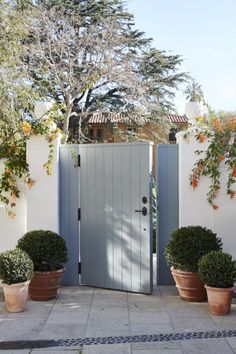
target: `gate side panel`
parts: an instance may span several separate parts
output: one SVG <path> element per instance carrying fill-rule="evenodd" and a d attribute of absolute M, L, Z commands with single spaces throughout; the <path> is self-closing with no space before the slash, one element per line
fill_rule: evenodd
<path fill-rule="evenodd" d="M 78 180 L 79 176 L 76 158 L 78 154 L 78 147 L 72 148 L 61 146 L 60 149 L 60 159 L 59 163 L 60 167 L 60 234 L 65 239 L 68 249 L 68 253 L 69 259 L 66 265 L 66 270 L 63 279 L 63 285 L 78 285 L 79 283 L 78 269 L 79 257 L 79 226 L 78 217 L 79 195 L 79 182 Z"/>
<path fill-rule="evenodd" d="M 162 285 L 173 285 L 174 281 L 164 256 L 164 250 L 170 238 L 172 232 L 179 227 L 179 204 L 178 181 L 178 145 L 159 145 L 157 149 L 157 187 L 158 209 L 157 252 L 158 252 L 157 267 L 157 284 Z"/>

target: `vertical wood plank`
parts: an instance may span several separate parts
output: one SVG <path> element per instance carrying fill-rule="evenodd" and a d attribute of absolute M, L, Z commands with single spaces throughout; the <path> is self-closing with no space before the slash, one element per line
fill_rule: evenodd
<path fill-rule="evenodd" d="M 108 288 L 114 288 L 114 267 L 113 263 L 114 257 L 114 245 L 113 238 L 114 240 L 113 217 L 113 182 L 112 178 L 113 172 L 113 148 L 110 146 L 106 146 L 108 147 L 103 148 L 104 156 L 104 179 L 103 177 L 104 185 L 104 213 L 105 211 L 104 218 L 105 218 L 104 223 L 105 227 L 104 232 L 104 238 L 106 234 L 106 250 L 107 268 L 105 274 L 104 282 Z"/>
<path fill-rule="evenodd" d="M 147 293 L 151 293 L 152 289 L 152 267 L 153 269 L 152 260 L 152 230 L 150 230 L 150 212 L 151 204 L 150 206 L 151 198 L 151 191 L 150 180 L 147 176 L 147 172 L 150 168 L 149 167 L 151 162 L 150 157 L 150 150 L 145 146 L 140 146 L 139 151 L 139 155 L 142 162 L 140 166 L 140 178 L 141 182 L 140 191 L 140 209 L 146 206 L 147 210 L 147 216 L 140 214 L 141 222 L 140 230 L 141 234 L 140 256 L 141 258 L 141 273 L 140 275 L 141 291 Z M 143 203 L 142 198 L 145 196 L 147 199 L 147 203 Z"/>
<path fill-rule="evenodd" d="M 115 145 L 113 148 L 113 167 L 112 172 L 113 194 L 112 198 L 113 202 L 113 239 L 114 255 L 113 260 L 114 284 L 114 288 L 122 289 L 122 235 L 121 220 L 122 214 L 121 210 L 122 206 L 122 197 L 121 193 L 122 185 L 122 178 L 121 180 L 122 173 L 121 168 L 122 170 L 121 161 L 121 146 Z"/>
<path fill-rule="evenodd" d="M 121 207 L 122 211 L 121 219 L 122 245 L 122 289 L 129 291 L 132 287 L 132 270 L 131 266 L 132 258 L 131 243 L 132 225 L 131 220 L 132 216 L 131 205 L 131 183 L 132 185 L 131 176 L 131 169 L 130 171 L 131 161 L 130 146 L 126 145 L 121 148 L 121 164 L 122 196 L 122 203 Z"/>
<path fill-rule="evenodd" d="M 135 146 L 131 146 L 131 205 L 132 219 L 131 242 L 132 258 L 131 263 L 132 285 L 131 289 L 135 292 L 141 292 L 141 282 L 140 284 L 141 276 L 141 257 L 140 253 L 141 241 L 141 234 L 140 230 L 141 226 L 141 220 L 140 213 L 134 210 L 140 210 L 141 205 L 140 198 L 140 188 L 141 184 L 140 175 L 140 159 L 137 153 L 137 146 L 133 145 Z"/>

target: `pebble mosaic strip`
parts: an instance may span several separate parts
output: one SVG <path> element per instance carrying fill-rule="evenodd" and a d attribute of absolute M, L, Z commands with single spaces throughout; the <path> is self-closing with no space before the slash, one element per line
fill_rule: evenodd
<path fill-rule="evenodd" d="M 72 339 L 48 340 L 22 341 L 0 341 L 0 350 L 29 349 L 39 348 L 60 347 L 69 347 L 87 345 L 111 344 L 126 343 L 153 342 L 164 342 L 181 340 L 206 339 L 222 338 L 231 337 L 236 337 L 236 330 L 221 330 L 219 331 L 209 331 L 191 332 L 187 332 L 164 334 L 143 335 L 125 336 L 97 337 L 82 338 Z"/>

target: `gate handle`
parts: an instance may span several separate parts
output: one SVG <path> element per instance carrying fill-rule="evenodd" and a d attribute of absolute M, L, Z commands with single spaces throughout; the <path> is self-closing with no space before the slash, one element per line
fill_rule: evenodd
<path fill-rule="evenodd" d="M 140 210 L 135 210 L 133 211 L 142 213 L 143 216 L 146 216 L 147 214 L 147 209 L 148 208 L 144 207 Z"/>

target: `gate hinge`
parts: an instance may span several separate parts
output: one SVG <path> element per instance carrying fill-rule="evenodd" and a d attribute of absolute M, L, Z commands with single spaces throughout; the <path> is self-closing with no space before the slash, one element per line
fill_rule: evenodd
<path fill-rule="evenodd" d="M 79 262 L 78 265 L 78 274 L 81 274 L 81 262 Z"/>
<path fill-rule="evenodd" d="M 81 165 L 81 157 L 80 153 L 77 157 L 77 166 L 80 167 Z"/>
<path fill-rule="evenodd" d="M 81 210 L 82 209 L 78 208 L 78 219 L 80 222 L 81 218 Z"/>

